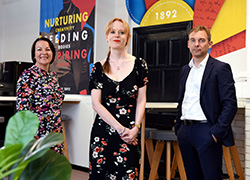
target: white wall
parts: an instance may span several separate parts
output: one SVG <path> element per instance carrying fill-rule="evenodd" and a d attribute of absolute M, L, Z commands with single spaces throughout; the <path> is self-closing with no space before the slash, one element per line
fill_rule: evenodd
<path fill-rule="evenodd" d="M 0 61 L 13 60 L 27 61 L 31 61 L 30 52 L 31 46 L 33 42 L 39 35 L 40 8 L 40 0 L 1 0 L 1 21 L 0 25 L 1 53 L 1 57 Z"/>
<path fill-rule="evenodd" d="M 108 52 L 108 47 L 107 42 L 105 36 L 105 29 L 106 25 L 110 19 L 112 19 L 115 15 L 115 10 L 114 12 L 115 6 L 114 0 L 96 0 L 96 11 L 95 34 L 95 55 L 94 53 L 95 58 L 93 58 L 97 61 L 99 61 L 105 59 Z"/>
<path fill-rule="evenodd" d="M 247 82 L 247 69 L 246 52 L 246 48 L 244 48 L 233 52 L 229 54 L 227 54 L 217 58 L 218 59 L 225 62 L 229 63 L 231 65 L 232 71 L 234 77 L 236 90 L 236 94 L 238 98 L 243 98 L 247 97 L 244 91 L 246 90 L 244 88 Z"/>
<path fill-rule="evenodd" d="M 246 25 L 246 57 L 245 62 L 246 60 L 247 73 L 246 71 L 247 82 L 243 84 L 242 85 L 242 96 L 247 97 L 249 98 L 250 96 L 250 0 L 247 0 L 247 5 L 246 9 L 247 7 L 246 13 L 247 15 L 246 22 L 247 20 Z"/>

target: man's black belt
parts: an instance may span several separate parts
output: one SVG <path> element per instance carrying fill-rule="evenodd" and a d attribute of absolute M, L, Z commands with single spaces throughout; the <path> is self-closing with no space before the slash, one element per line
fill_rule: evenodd
<path fill-rule="evenodd" d="M 190 125 L 199 124 L 206 123 L 209 121 L 205 120 L 188 120 L 184 119 L 186 120 L 182 120 L 183 124 L 186 125 Z"/>

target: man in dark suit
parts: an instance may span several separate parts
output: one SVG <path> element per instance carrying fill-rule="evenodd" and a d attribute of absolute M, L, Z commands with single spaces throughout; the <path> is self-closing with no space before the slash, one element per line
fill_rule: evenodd
<path fill-rule="evenodd" d="M 183 159 L 188 180 L 222 180 L 222 145 L 229 146 L 234 145 L 234 139 L 231 124 L 234 117 L 237 111 L 237 103 L 233 77 L 230 65 L 219 61 L 213 58 L 208 54 L 208 50 L 212 47 L 211 35 L 209 29 L 204 26 L 197 26 L 191 30 L 189 34 L 188 47 L 193 57 L 188 65 L 186 65 L 182 68 L 180 76 L 180 89 L 177 118 L 175 124 L 175 130 Z"/>

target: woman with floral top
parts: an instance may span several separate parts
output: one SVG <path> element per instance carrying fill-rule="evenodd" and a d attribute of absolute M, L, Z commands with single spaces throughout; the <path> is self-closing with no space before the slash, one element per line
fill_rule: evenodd
<path fill-rule="evenodd" d="M 29 69 L 24 71 L 20 77 L 17 83 L 17 101 L 16 105 L 17 111 L 25 110 L 29 110 L 35 113 L 38 117 L 40 121 L 39 127 L 35 138 L 38 139 L 43 136 L 51 132 L 57 132 L 62 133 L 61 116 L 61 108 L 62 102 L 64 98 L 64 94 L 62 89 L 59 85 L 57 77 L 55 73 L 49 71 L 49 65 L 54 61 L 55 55 L 55 49 L 53 44 L 46 38 L 42 37 L 36 39 L 33 44 L 31 51 L 31 55 L 34 65 Z M 61 144 L 53 147 L 52 149 L 60 154 L 64 153 L 63 152 L 63 144 Z"/>
<path fill-rule="evenodd" d="M 139 171 L 139 154 L 138 150 L 139 148 L 137 136 L 140 129 L 140 125 L 142 121 L 145 112 L 146 96 L 146 89 L 148 69 L 146 63 L 143 59 L 137 58 L 131 55 L 126 52 L 126 47 L 130 38 L 130 33 L 128 24 L 123 20 L 118 18 L 114 18 L 106 25 L 105 34 L 109 47 L 107 58 L 99 62 L 95 63 L 92 69 L 89 88 L 91 92 L 92 102 L 93 108 L 97 113 L 91 132 L 90 147 L 90 169 L 89 178 L 92 180 L 97 180 L 115 179 L 117 180 L 138 179 Z"/>

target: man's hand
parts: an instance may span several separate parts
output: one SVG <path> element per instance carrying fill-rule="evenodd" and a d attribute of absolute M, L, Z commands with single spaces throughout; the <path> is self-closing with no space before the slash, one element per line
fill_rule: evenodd
<path fill-rule="evenodd" d="M 217 141 L 216 137 L 212 134 L 212 136 L 215 142 L 217 143 Z"/>

